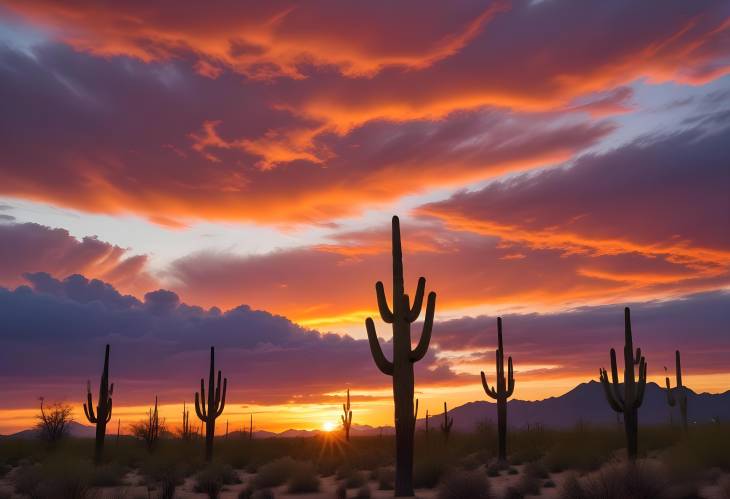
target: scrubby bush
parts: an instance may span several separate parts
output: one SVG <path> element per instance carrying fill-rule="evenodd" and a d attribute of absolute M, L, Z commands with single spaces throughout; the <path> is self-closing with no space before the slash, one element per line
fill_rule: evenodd
<path fill-rule="evenodd" d="M 522 475 L 518 484 L 518 488 L 522 494 L 527 495 L 539 495 L 541 487 L 541 480 L 537 476 L 526 473 Z"/>
<path fill-rule="evenodd" d="M 342 481 L 347 489 L 357 488 L 360 487 L 367 482 L 367 476 L 361 471 L 355 470 L 348 466 L 343 466 L 336 472 L 336 478 L 338 481 Z"/>
<path fill-rule="evenodd" d="M 230 465 L 226 465 L 216 462 L 210 464 L 196 474 L 194 492 L 207 494 L 211 498 L 217 498 L 225 485 L 241 482 L 238 477 Z"/>
<path fill-rule="evenodd" d="M 253 481 L 255 488 L 259 489 L 279 486 L 285 484 L 296 469 L 298 465 L 297 461 L 289 457 L 284 457 L 275 460 L 260 467 Z"/>
<path fill-rule="evenodd" d="M 294 468 L 287 482 L 287 489 L 289 493 L 309 493 L 319 491 L 320 483 L 316 467 L 312 464 L 307 462 L 301 462 Z"/>
<path fill-rule="evenodd" d="M 445 475 L 439 484 L 437 495 L 438 499 L 462 499 L 466 498 L 477 499 L 489 499 L 492 497 L 490 491 L 490 484 L 482 472 L 459 470 L 457 471 L 452 471 Z"/>
<path fill-rule="evenodd" d="M 563 499 L 663 499 L 668 497 L 668 481 L 657 467 L 646 463 L 614 464 L 608 465 L 581 480 L 574 476 L 567 477 L 560 492 L 559 497 Z"/>
<path fill-rule="evenodd" d="M 336 499 L 347 499 L 347 488 L 344 482 L 340 482 L 337 486 L 335 493 L 335 495 Z"/>
<path fill-rule="evenodd" d="M 374 477 L 378 484 L 378 490 L 394 490 L 395 471 L 393 467 L 382 467 L 377 470 Z"/>
<path fill-rule="evenodd" d="M 108 463 L 94 468 L 90 480 L 90 485 L 98 487 L 112 487 L 120 485 L 127 471 L 124 467 L 116 463 Z"/>
<path fill-rule="evenodd" d="M 442 455 L 430 455 L 417 460 L 414 467 L 413 481 L 416 488 L 434 488 L 449 469 L 446 461 Z"/>
<path fill-rule="evenodd" d="M 369 487 L 367 484 L 363 484 L 358 490 L 355 496 L 354 495 L 355 499 L 370 499 L 371 497 L 371 492 Z"/>
<path fill-rule="evenodd" d="M 533 461 L 528 463 L 524 466 L 523 473 L 529 476 L 541 479 L 545 479 L 549 478 L 549 474 L 545 466 L 539 461 Z"/>
<path fill-rule="evenodd" d="M 502 499 L 524 499 L 524 495 L 519 488 L 513 486 L 509 486 L 505 491 L 503 497 L 502 495 Z"/>
<path fill-rule="evenodd" d="M 508 474 L 511 475 L 515 475 L 519 474 L 519 470 L 513 467 L 510 467 L 507 471 Z"/>
<path fill-rule="evenodd" d="M 22 466 L 15 475 L 15 489 L 17 493 L 33 497 L 38 497 L 46 499 L 81 499 L 85 498 L 91 486 L 93 467 L 90 462 L 59 458 L 50 460 L 40 464 Z"/>

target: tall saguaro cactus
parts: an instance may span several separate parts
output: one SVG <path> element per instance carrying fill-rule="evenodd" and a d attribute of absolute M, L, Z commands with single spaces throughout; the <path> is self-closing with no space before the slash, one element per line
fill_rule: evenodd
<path fill-rule="evenodd" d="M 213 444 L 215 432 L 215 421 L 224 411 L 227 387 L 227 378 L 223 378 L 223 385 L 221 391 L 221 371 L 219 370 L 217 374 L 217 384 L 215 381 L 215 368 L 214 347 L 210 348 L 210 367 L 208 385 L 208 392 L 207 405 L 206 402 L 204 380 L 202 377 L 200 383 L 201 388 L 200 393 L 195 392 L 195 407 L 198 418 L 205 423 L 206 429 L 206 451 L 205 453 L 206 461 L 211 461 L 213 452 Z"/>
<path fill-rule="evenodd" d="M 673 390 L 670 385 L 669 377 L 665 378 L 667 390 L 667 401 L 669 406 L 673 407 L 678 404 L 680 409 L 683 430 L 686 432 L 688 428 L 687 415 L 687 396 L 682 383 L 681 359 L 679 350 L 675 351 L 676 375 L 676 386 Z"/>
<path fill-rule="evenodd" d="M 504 354 L 501 317 L 497 317 L 498 343 L 498 347 L 495 352 L 496 362 L 496 385 L 492 388 L 489 387 L 485 373 L 481 372 L 482 385 L 487 395 L 497 401 L 498 419 L 498 429 L 499 447 L 498 452 L 500 461 L 506 461 L 507 456 L 506 447 L 507 419 L 507 399 L 512 396 L 515 384 L 513 373 L 513 364 L 511 356 L 508 357 L 508 373 L 505 378 L 504 365 Z"/>
<path fill-rule="evenodd" d="M 343 415 L 341 415 L 341 418 L 345 435 L 346 441 L 350 441 L 350 430 L 352 423 L 352 414 L 350 400 L 350 391 L 348 387 L 347 392 L 347 402 L 343 404 Z"/>
<path fill-rule="evenodd" d="M 411 307 L 409 296 L 404 291 L 404 283 L 399 219 L 394 215 L 392 222 L 393 295 L 392 310 L 387 304 L 383 283 L 378 281 L 375 286 L 379 311 L 383 321 L 392 325 L 393 360 L 389 361 L 382 351 L 372 318 L 367 318 L 366 325 L 371 352 L 377 366 L 384 374 L 392 376 L 395 413 L 396 451 L 395 497 L 413 496 L 413 461 L 415 424 L 414 411 L 414 377 L 413 364 L 423 358 L 427 352 L 431 336 L 436 300 L 436 295 L 433 291 L 429 294 L 421 337 L 416 348 L 412 350 L 410 325 L 417 320 L 421 312 L 425 287 L 425 278 L 419 278 L 415 297 Z"/>
<path fill-rule="evenodd" d="M 109 359 L 110 347 L 107 343 L 105 350 L 104 364 L 99 387 L 99 396 L 96 414 L 94 411 L 92 398 L 90 380 L 87 384 L 87 403 L 83 403 L 84 412 L 88 421 L 96 425 L 94 462 L 98 464 L 102 461 L 103 455 L 104 443 L 106 432 L 106 425 L 110 421 L 112 413 L 112 397 L 114 384 L 109 385 Z"/>
<path fill-rule="evenodd" d="M 630 313 L 628 306 L 625 310 L 624 378 L 623 387 L 619 381 L 616 354 L 613 347 L 610 351 L 612 384 L 609 380 L 607 371 L 601 367 L 599 373 L 607 401 L 613 410 L 624 414 L 624 425 L 627 441 L 627 452 L 630 460 L 636 460 L 638 445 L 638 410 L 642 403 L 646 384 L 647 366 L 645 359 L 641 354 L 641 349 L 637 348 L 634 355 Z M 638 366 L 638 381 L 635 377 L 635 366 Z"/>

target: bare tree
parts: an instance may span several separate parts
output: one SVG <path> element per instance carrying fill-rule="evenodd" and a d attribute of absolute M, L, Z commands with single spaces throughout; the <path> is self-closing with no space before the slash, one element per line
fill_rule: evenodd
<path fill-rule="evenodd" d="M 48 443 L 53 445 L 67 435 L 69 424 L 73 421 L 72 412 L 72 407 L 66 404 L 58 403 L 51 404 L 50 406 L 44 407 L 44 398 L 40 396 L 40 413 L 37 417 L 38 421 L 36 427 L 39 432 L 39 437 Z"/>
<path fill-rule="evenodd" d="M 156 396 L 154 408 L 149 410 L 148 418 L 137 423 L 132 424 L 131 429 L 134 436 L 144 441 L 149 452 L 153 451 L 161 433 L 166 432 L 165 420 L 158 417 L 157 398 Z"/>

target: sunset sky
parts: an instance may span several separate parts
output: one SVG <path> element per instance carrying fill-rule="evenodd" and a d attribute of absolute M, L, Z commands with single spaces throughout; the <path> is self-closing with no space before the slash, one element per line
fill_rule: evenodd
<path fill-rule="evenodd" d="M 378 318 L 374 284 L 381 279 L 390 290 L 390 218 L 401 216 L 407 291 L 414 292 L 419 275 L 439 295 L 429 355 L 416 365 L 416 391 L 422 413 L 485 398 L 478 371 L 493 379 L 497 314 L 504 318 L 505 349 L 515 362 L 515 398 L 532 400 L 558 395 L 597 376 L 612 347 L 623 348 L 623 306 L 632 306 L 634 341 L 646 353 L 650 381 L 660 381 L 680 348 L 686 385 L 697 391 L 722 392 L 730 389 L 730 2 L 713 0 L 350 1 L 113 2 L 0 1 L 0 434 L 31 426 L 39 397 L 74 404 L 78 422 L 87 379 L 98 385 L 105 343 L 111 343 L 111 379 L 115 384 L 113 419 L 133 423 L 158 394 L 167 421 L 175 425 L 207 369 L 208 347 L 216 345 L 219 366 L 230 383 L 225 419 L 238 429 L 252 411 L 257 429 L 317 428 L 338 421 L 345 390 L 351 388 L 355 424 L 392 424 L 391 379 L 378 372 L 367 345 L 364 319 L 373 316 L 387 356 L 391 331 Z"/>

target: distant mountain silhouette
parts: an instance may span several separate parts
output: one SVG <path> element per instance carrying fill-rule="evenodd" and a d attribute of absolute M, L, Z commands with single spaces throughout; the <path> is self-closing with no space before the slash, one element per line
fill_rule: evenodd
<path fill-rule="evenodd" d="M 616 414 L 608 405 L 600 383 L 594 380 L 579 385 L 563 395 L 538 401 L 508 400 L 508 423 L 510 427 L 521 428 L 529 424 L 541 424 L 546 427 L 559 428 L 569 428 L 581 423 L 599 425 L 616 424 Z M 688 402 L 688 418 L 691 423 L 707 423 L 717 416 L 723 421 L 730 421 L 730 390 L 720 394 L 696 393 L 686 387 Z M 463 432 L 474 430 L 479 423 L 488 422 L 496 424 L 496 404 L 489 401 L 476 401 L 449 410 L 449 415 L 454 418 L 454 430 Z M 641 425 L 667 423 L 669 419 L 669 408 L 666 402 L 666 390 L 655 383 L 647 383 L 644 400 L 639 412 L 639 421 Z M 262 430 L 254 431 L 254 439 L 277 438 L 310 437 L 322 434 L 321 430 L 305 430 L 289 429 L 279 433 Z M 395 429 L 390 426 L 376 427 L 352 424 L 351 435 L 363 436 L 392 435 Z M 95 428 L 74 422 L 69 426 L 71 437 L 93 438 Z M 34 429 L 28 429 L 2 438 L 37 438 L 38 432 Z M 430 417 L 432 430 L 436 431 L 443 414 L 434 414 Z M 240 430 L 229 433 L 229 438 L 247 438 L 248 434 L 241 435 Z M 425 419 L 418 419 L 417 429 L 424 429 Z M 680 421 L 676 406 L 673 410 L 675 424 Z"/>
<path fill-rule="evenodd" d="M 509 400 L 508 405 L 508 425 L 514 428 L 524 427 L 528 424 L 541 424 L 546 427 L 559 428 L 569 428 L 581 422 L 586 424 L 603 425 L 616 424 L 616 413 L 608 406 L 601 384 L 595 380 L 578 385 L 570 391 L 560 396 L 537 401 Z M 686 388 L 688 402 L 688 418 L 691 423 L 701 423 L 710 422 L 714 416 L 724 421 L 730 419 L 730 391 L 720 394 L 696 393 Z M 496 404 L 488 401 L 479 401 L 465 404 L 449 411 L 450 416 L 454 416 L 454 428 L 459 431 L 472 431 L 480 423 L 489 421 L 495 424 L 497 419 Z M 669 408 L 666 401 L 666 391 L 655 383 L 647 383 L 644 399 L 639 412 L 639 424 L 663 424 L 669 422 Z M 443 414 L 433 414 L 431 425 L 440 420 Z M 417 425 L 418 429 L 425 427 L 425 419 L 419 419 Z M 678 423 L 679 413 L 675 407 L 673 413 L 674 421 Z"/>

